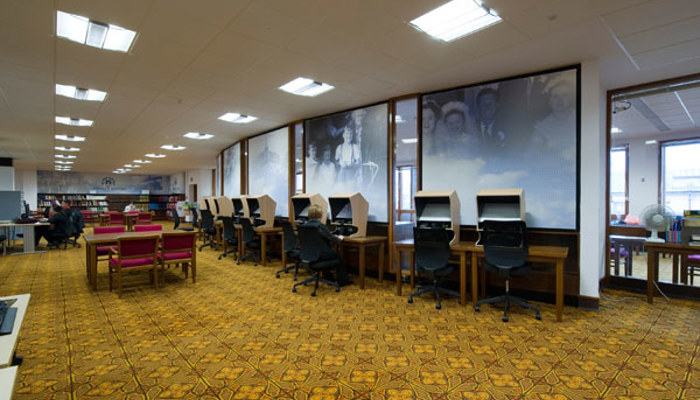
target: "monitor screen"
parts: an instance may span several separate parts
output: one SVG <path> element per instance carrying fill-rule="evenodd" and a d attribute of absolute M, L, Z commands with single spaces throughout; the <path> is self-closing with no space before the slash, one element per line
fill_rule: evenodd
<path fill-rule="evenodd" d="M 520 203 L 483 203 L 479 215 L 479 221 L 490 220 L 520 220 Z"/>
<path fill-rule="evenodd" d="M 351 220 L 352 218 L 352 210 L 350 202 L 346 202 L 343 206 L 335 215 L 334 219 L 337 220 Z"/>
<path fill-rule="evenodd" d="M 238 216 L 242 216 L 243 214 L 243 206 L 242 201 L 243 200 L 234 198 L 232 201 L 234 209 L 234 215 Z"/>
<path fill-rule="evenodd" d="M 247 198 L 246 200 L 248 205 L 249 211 L 251 216 L 259 216 L 260 214 L 259 208 L 259 204 L 257 199 L 253 199 Z"/>
<path fill-rule="evenodd" d="M 308 214 L 309 206 L 307 206 L 301 210 L 298 214 L 297 217 L 301 217 L 308 218 Z"/>
<path fill-rule="evenodd" d="M 300 217 L 304 218 L 308 218 L 308 210 L 311 204 L 309 198 L 293 198 L 292 203 L 294 214 L 294 219 L 299 219 Z"/>
<path fill-rule="evenodd" d="M 424 206 L 420 215 L 418 216 L 418 220 L 427 222 L 431 221 L 436 222 L 450 222 L 451 220 L 450 205 L 447 203 L 428 203 L 424 205 Z"/>
<path fill-rule="evenodd" d="M 218 201 L 217 199 L 213 199 L 215 206 L 216 215 L 217 214 L 221 213 L 220 212 Z"/>

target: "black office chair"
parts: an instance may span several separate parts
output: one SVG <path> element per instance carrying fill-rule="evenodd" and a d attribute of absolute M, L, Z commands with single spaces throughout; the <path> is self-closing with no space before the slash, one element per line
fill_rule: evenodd
<path fill-rule="evenodd" d="M 79 209 L 69 209 L 67 211 L 69 216 L 69 220 L 68 222 L 70 226 L 68 236 L 65 240 L 65 247 L 70 244 L 74 247 L 80 248 L 81 246 L 78 242 L 80 236 L 84 231 L 85 224 L 83 216 Z"/>
<path fill-rule="evenodd" d="M 174 225 L 173 229 L 176 230 L 191 232 L 195 230 L 194 229 L 193 227 L 180 227 L 181 221 L 179 214 L 176 209 L 171 209 L 170 212 L 172 216 L 174 221 Z"/>
<path fill-rule="evenodd" d="M 216 250 L 216 243 L 214 242 L 214 238 L 216 234 L 216 230 L 214 225 L 214 221 L 213 214 L 208 210 L 201 210 L 202 218 L 202 232 L 205 236 L 204 239 L 205 243 L 199 247 L 199 251 L 206 247 L 210 247 Z"/>
<path fill-rule="evenodd" d="M 442 228 L 424 228 L 414 227 L 414 239 L 415 261 L 419 273 L 430 280 L 425 283 L 416 291 L 409 296 L 408 302 L 413 304 L 413 297 L 429 292 L 432 292 L 436 301 L 435 308 L 441 310 L 441 302 L 440 293 L 447 294 L 458 298 L 461 296 L 457 292 L 440 286 L 441 279 L 455 271 L 453 266 L 448 262 L 451 254 L 450 242 L 454 234 L 453 231 Z"/>
<path fill-rule="evenodd" d="M 287 262 L 294 262 L 290 265 L 286 265 L 276 273 L 276 277 L 280 279 L 280 273 L 284 272 L 285 274 L 294 268 L 294 279 L 296 282 L 299 267 L 301 262 L 300 255 L 300 251 L 297 245 L 297 239 L 296 234 L 292 225 L 289 221 L 285 220 L 280 222 L 283 232 L 284 239 L 283 246 L 283 250 L 286 255 Z"/>
<path fill-rule="evenodd" d="M 306 285 L 311 282 L 314 282 L 314 289 L 310 296 L 316 296 L 316 292 L 320 281 L 334 287 L 336 292 L 340 292 L 340 287 L 339 283 L 322 278 L 320 273 L 326 273 L 330 272 L 338 266 L 341 261 L 340 258 L 336 258 L 327 260 L 319 260 L 322 250 L 328 246 L 325 242 L 325 240 L 321 235 L 317 227 L 300 225 L 298 228 L 300 247 L 300 255 L 301 263 L 306 265 L 312 273 L 310 277 L 301 282 L 294 284 L 292 288 L 292 292 L 296 292 L 299 285 Z"/>
<path fill-rule="evenodd" d="M 232 217 L 222 217 L 223 231 L 223 239 L 226 244 L 226 247 L 230 246 L 233 247 L 229 250 L 226 250 L 218 256 L 219 261 L 223 257 L 225 257 L 229 254 L 234 253 L 234 260 L 238 259 L 237 258 L 238 246 L 238 240 L 236 236 L 236 230 L 233 221 Z"/>
<path fill-rule="evenodd" d="M 495 297 L 478 301 L 475 305 L 475 311 L 479 311 L 482 304 L 504 303 L 504 313 L 502 320 L 507 323 L 510 304 L 513 303 L 534 311 L 536 319 L 541 320 L 539 309 L 533 306 L 521 298 L 510 295 L 509 284 L 512 277 L 524 275 L 531 267 L 525 262 L 528 255 L 528 247 L 526 237 L 526 225 L 524 221 L 496 221 L 486 220 L 482 225 L 481 239 L 484 249 L 484 264 L 487 271 L 495 272 L 505 279 L 505 294 Z"/>
<path fill-rule="evenodd" d="M 259 257 L 258 254 L 261 250 L 261 241 L 259 236 L 255 232 L 249 218 L 241 218 L 239 220 L 242 230 L 242 240 L 245 247 L 246 253 L 241 255 L 238 259 L 237 265 L 240 265 L 242 261 L 249 259 L 249 256 L 252 256 L 254 261 L 254 265 L 257 266 Z"/>

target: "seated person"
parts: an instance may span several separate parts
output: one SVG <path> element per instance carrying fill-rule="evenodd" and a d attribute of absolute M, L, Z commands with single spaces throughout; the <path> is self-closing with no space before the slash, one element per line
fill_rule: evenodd
<path fill-rule="evenodd" d="M 124 207 L 124 212 L 133 212 L 137 211 L 137 210 L 136 206 L 132 203 L 130 203 Z"/>
<path fill-rule="evenodd" d="M 322 251 L 318 261 L 337 259 L 338 263 L 338 267 L 336 269 L 336 274 L 337 280 L 340 286 L 344 286 L 350 284 L 348 274 L 342 261 L 336 251 L 330 247 L 329 242 L 339 243 L 345 238 L 341 235 L 335 235 L 330 232 L 327 226 L 319 221 L 322 217 L 322 210 L 320 206 L 313 203 L 308 210 L 308 221 L 304 223 L 304 226 L 316 226 L 322 237 L 326 239 L 326 246 Z"/>
<path fill-rule="evenodd" d="M 62 239 L 66 238 L 68 230 L 67 224 L 69 223 L 68 215 L 61 205 L 53 205 L 53 212 L 48 221 L 50 225 L 48 226 L 40 226 L 35 228 L 35 245 L 37 245 L 43 236 L 50 245 L 55 245 Z"/>

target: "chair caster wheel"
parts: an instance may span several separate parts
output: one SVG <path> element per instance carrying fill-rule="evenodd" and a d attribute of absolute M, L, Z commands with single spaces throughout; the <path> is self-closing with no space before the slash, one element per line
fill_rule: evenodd
<path fill-rule="evenodd" d="M 297 291 L 297 290 L 294 286 L 292 289 L 293 294 L 294 293 L 298 292 Z"/>
<path fill-rule="evenodd" d="M 408 300 L 408 303 L 412 304 L 413 302 L 413 298 L 410 297 Z"/>
<path fill-rule="evenodd" d="M 276 275 L 277 280 L 278 279 L 280 278 L 280 274 L 278 272 Z"/>
<path fill-rule="evenodd" d="M 237 265 L 240 265 L 241 263 L 241 261 L 239 261 L 238 260 Z"/>
<path fill-rule="evenodd" d="M 479 312 L 480 310 L 480 306 L 475 306 L 474 309 L 474 311 Z"/>
<path fill-rule="evenodd" d="M 222 258 L 222 256 L 220 256 L 219 255 L 218 260 L 221 260 Z"/>
<path fill-rule="evenodd" d="M 435 307 L 436 309 L 440 310 L 441 308 L 441 304 L 436 304 Z"/>
<path fill-rule="evenodd" d="M 540 313 L 537 313 L 535 316 L 535 317 L 537 320 L 541 320 L 542 319 Z"/>
<path fill-rule="evenodd" d="M 314 293 L 311 293 L 312 298 L 313 297 L 317 296 L 316 295 L 315 291 Z"/>
<path fill-rule="evenodd" d="M 508 316 L 503 316 L 502 319 L 503 322 L 508 322 L 509 320 Z"/>
<path fill-rule="evenodd" d="M 255 263 L 252 265 L 257 266 L 258 265 L 257 262 L 253 262 Z"/>
<path fill-rule="evenodd" d="M 339 286 L 338 288 L 337 286 L 335 289 L 335 292 L 339 292 L 340 290 Z"/>

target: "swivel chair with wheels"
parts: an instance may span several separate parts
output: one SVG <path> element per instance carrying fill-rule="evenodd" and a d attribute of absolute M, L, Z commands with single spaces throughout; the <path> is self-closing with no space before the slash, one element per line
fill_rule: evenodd
<path fill-rule="evenodd" d="M 202 232 L 205 236 L 204 241 L 206 242 L 199 247 L 199 251 L 206 247 L 210 247 L 216 250 L 216 243 L 214 242 L 214 238 L 216 234 L 216 229 L 214 225 L 214 218 L 212 213 L 208 210 L 204 209 L 205 210 L 201 210 L 202 216 Z"/>
<path fill-rule="evenodd" d="M 413 303 L 413 298 L 424 293 L 432 292 L 436 301 L 435 308 L 441 310 L 441 302 L 440 293 L 447 294 L 459 298 L 459 293 L 441 286 L 440 285 L 441 280 L 448 275 L 454 272 L 454 267 L 448 262 L 451 254 L 450 242 L 454 234 L 453 231 L 442 228 L 424 228 L 414 227 L 414 239 L 415 261 L 419 273 L 427 277 L 429 281 L 423 285 L 416 291 L 409 296 L 408 303 Z"/>
<path fill-rule="evenodd" d="M 482 304 L 504 303 L 504 314 L 502 318 L 503 322 L 508 322 L 508 316 L 511 303 L 517 304 L 525 308 L 535 311 L 536 319 L 541 320 L 540 310 L 521 298 L 510 295 L 509 282 L 513 276 L 524 275 L 531 267 L 525 262 L 528 255 L 528 246 L 526 238 L 526 225 L 524 221 L 495 221 L 487 220 L 482 222 L 481 242 L 484 248 L 484 264 L 487 271 L 495 272 L 505 279 L 505 294 L 495 297 L 478 301 L 475 305 L 475 311 L 479 311 Z"/>
<path fill-rule="evenodd" d="M 340 286 L 338 282 L 328 280 L 320 277 L 322 273 L 329 273 L 338 267 L 342 260 L 338 257 L 327 259 L 321 259 L 322 253 L 328 246 L 317 227 L 300 225 L 298 229 L 300 245 L 300 255 L 301 263 L 306 265 L 312 273 L 310 277 L 301 282 L 294 284 L 292 288 L 292 292 L 296 292 L 298 286 L 314 282 L 314 289 L 310 296 L 315 296 L 320 281 L 334 287 L 336 292 L 340 292 Z"/>
<path fill-rule="evenodd" d="M 283 251 L 285 252 L 287 261 L 294 262 L 290 265 L 285 265 L 276 273 L 276 277 L 280 279 L 280 273 L 287 273 L 294 268 L 294 280 L 297 280 L 297 275 L 300 263 L 300 251 L 297 245 L 297 238 L 292 224 L 289 221 L 285 220 L 280 222 L 283 232 L 284 239 L 283 244 Z"/>
<path fill-rule="evenodd" d="M 258 260 L 258 254 L 261 250 L 261 241 L 259 236 L 255 232 L 249 218 L 240 218 L 240 222 L 242 230 L 242 239 L 244 247 L 244 253 L 238 259 L 238 266 L 243 261 L 249 259 L 249 256 L 253 257 L 254 265 L 257 266 Z"/>
<path fill-rule="evenodd" d="M 238 259 L 237 258 L 238 246 L 238 240 L 236 236 L 236 230 L 231 216 L 225 216 L 221 217 L 223 228 L 224 252 L 218 256 L 219 261 L 223 257 L 225 257 L 229 254 L 234 253 L 234 260 Z M 231 246 L 231 250 L 226 250 L 227 246 Z"/>
<path fill-rule="evenodd" d="M 181 220 L 177 211 L 178 210 L 172 209 L 170 212 L 172 216 L 174 221 L 174 225 L 173 229 L 176 230 L 191 232 L 195 231 L 194 227 L 180 227 L 181 221 Z"/>

